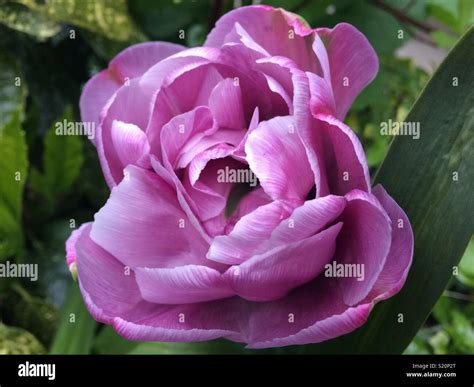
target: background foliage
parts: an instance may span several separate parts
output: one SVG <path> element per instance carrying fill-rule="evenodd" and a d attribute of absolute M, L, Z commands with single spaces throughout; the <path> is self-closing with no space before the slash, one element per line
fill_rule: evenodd
<path fill-rule="evenodd" d="M 117 336 L 111 328 L 102 326 L 91 319 L 84 306 L 76 285 L 72 280 L 64 260 L 64 243 L 72 227 L 90 219 L 109 197 L 94 148 L 83 136 L 54 136 L 54 123 L 65 118 L 79 120 L 78 103 L 82 85 L 118 52 L 133 43 L 149 40 L 167 40 L 191 46 L 200 45 L 218 17 L 235 6 L 248 5 L 250 1 L 62 0 L 0 0 L 0 261 L 37 263 L 41 274 L 37 282 L 0 278 L 0 353 L 254 353 L 243 350 L 241 346 L 222 341 L 196 344 L 147 343 L 128 342 Z M 404 119 L 431 75 L 425 70 L 415 66 L 416 60 L 401 58 L 398 49 L 409 41 L 420 42 L 444 56 L 473 21 L 474 2 L 470 0 L 277 0 L 263 2 L 299 13 L 313 26 L 332 26 L 341 21 L 352 23 L 366 35 L 376 49 L 381 64 L 378 76 L 356 101 L 346 120 L 362 140 L 373 173 L 386 155 L 390 138 L 379 134 L 379 123 L 389 119 L 400 121 Z M 459 274 L 453 278 L 427 320 L 407 349 L 405 353 L 474 353 L 474 241 L 471 241 L 459 266 Z M 178 39 L 181 31 L 185 31 L 185 41 Z M 16 184 L 9 184 L 14 175 Z M 288 349 L 296 353 L 302 349 Z"/>

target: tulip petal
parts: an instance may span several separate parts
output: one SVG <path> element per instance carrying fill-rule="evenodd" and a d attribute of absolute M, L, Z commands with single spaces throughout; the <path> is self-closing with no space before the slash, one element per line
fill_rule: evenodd
<path fill-rule="evenodd" d="M 190 111 L 199 106 L 207 106 L 210 95 L 215 86 L 224 78 L 208 59 L 188 57 L 172 57 L 160 63 L 148 71 L 141 79 L 144 89 L 152 95 L 151 99 L 152 109 L 149 124 L 146 130 L 152 149 L 161 149 L 160 140 L 162 127 L 175 117 Z M 167 70 L 174 70 L 165 77 L 162 72 Z M 160 68 L 169 66 L 170 69 Z"/>
<path fill-rule="evenodd" d="M 370 296 L 379 299 L 385 299 L 390 297 L 397 293 L 402 287 L 406 280 L 413 256 L 414 241 L 413 232 L 408 218 L 404 212 L 393 199 L 392 199 L 380 184 L 373 188 L 373 193 L 377 198 L 387 213 L 391 220 L 392 224 L 392 238 L 390 250 L 385 263 L 384 267 L 375 283 Z"/>
<path fill-rule="evenodd" d="M 217 84 L 211 93 L 209 100 L 209 107 L 215 120 L 216 120 L 220 128 L 240 129 L 244 128 L 244 116 L 240 86 L 233 79 L 227 78 Z"/>
<path fill-rule="evenodd" d="M 239 264 L 243 262 L 252 255 L 253 251 L 270 236 L 274 228 L 291 213 L 288 203 L 275 201 L 257 208 L 257 209 L 241 218 L 237 223 L 229 235 L 217 236 L 213 240 L 207 255 L 210 260 L 227 264 Z"/>
<path fill-rule="evenodd" d="M 285 296 L 289 291 L 310 281 L 319 275 L 333 255 L 336 247 L 335 240 L 343 224 L 339 223 L 317 234 L 302 240 L 277 247 L 263 254 L 254 256 L 240 265 L 229 268 L 223 277 L 229 282 L 232 289 L 241 297 L 251 301 L 272 301 Z"/>
<path fill-rule="evenodd" d="M 323 50 L 327 53 L 327 66 L 336 104 L 336 117 L 342 121 L 354 100 L 361 91 L 374 79 L 378 69 L 378 62 L 377 55 L 365 36 L 352 25 L 345 23 L 340 23 L 332 29 L 324 28 L 315 29 L 317 33 L 324 43 L 323 49 L 316 49 L 316 55 L 320 58 Z"/>
<path fill-rule="evenodd" d="M 94 123 L 96 129 L 99 127 L 101 112 L 104 108 L 110 99 L 122 85 L 122 81 L 112 77 L 106 69 L 93 76 L 86 84 L 81 94 L 80 103 L 81 120 L 85 123 Z M 96 141 L 95 138 L 91 140 L 95 145 Z"/>
<path fill-rule="evenodd" d="M 318 114 L 316 117 L 318 121 L 316 125 L 317 128 L 313 138 L 316 140 L 316 153 L 321 159 L 319 165 L 324 167 L 325 176 L 328 181 L 331 193 L 342 195 L 354 189 L 358 189 L 370 192 L 370 178 L 368 166 L 363 148 L 359 140 L 353 131 L 346 125 L 332 116 L 324 114 Z"/>
<path fill-rule="evenodd" d="M 77 240 L 86 227 L 87 227 L 93 223 L 89 222 L 81 225 L 79 229 L 74 230 L 68 238 L 66 242 L 66 261 L 69 268 L 72 264 L 76 262 L 76 244 Z"/>
<path fill-rule="evenodd" d="M 129 47 L 116 56 L 110 63 L 108 69 L 101 72 L 89 80 L 83 90 L 80 101 L 81 119 L 85 122 L 94 122 L 98 128 L 100 113 L 107 102 L 113 95 L 126 81 L 142 75 L 151 67 L 163 59 L 180 51 L 186 48 L 182 46 L 165 42 L 150 42 L 133 45 Z"/>
<path fill-rule="evenodd" d="M 160 177 L 153 173 L 134 166 L 128 166 L 125 171 L 127 175 L 118 186 L 112 190 L 111 196 L 103 208 L 96 214 L 90 237 L 102 247 L 124 264 L 133 268 L 141 266 L 148 267 L 172 267 L 189 263 L 206 263 L 205 254 L 207 250 L 207 244 L 191 223 L 181 208 L 173 188 Z"/>
<path fill-rule="evenodd" d="M 353 131 L 346 125 L 330 114 L 320 113 L 313 117 L 308 111 L 308 107 L 302 104 L 305 95 L 309 95 L 309 83 L 307 78 L 301 74 L 296 74 L 295 78 L 298 82 L 296 113 L 295 117 L 297 129 L 306 150 L 309 164 L 314 173 L 316 188 L 318 197 L 330 194 L 344 195 L 354 189 L 359 189 L 370 193 L 370 178 L 365 153 L 359 140 Z"/>
<path fill-rule="evenodd" d="M 251 169 L 257 176 L 261 185 L 270 197 L 276 200 L 283 199 L 304 200 L 314 183 L 314 178 L 306 156 L 304 147 L 296 131 L 292 117 L 277 117 L 262 123 L 253 131 L 249 134 L 245 149 L 247 160 Z"/>
<path fill-rule="evenodd" d="M 120 52 L 118 55 L 111 60 L 108 69 L 119 78 L 123 80 L 127 78 L 131 79 L 142 75 L 149 69 L 157 63 L 168 57 L 186 49 L 184 46 L 167 42 L 146 42 L 133 45 Z"/>
<path fill-rule="evenodd" d="M 143 300 L 136 282 L 133 270 L 129 272 L 121 263 L 94 242 L 89 236 L 90 225 L 82 231 L 76 243 L 77 255 L 78 277 L 82 294 L 89 311 L 96 320 L 113 326 L 119 334 L 130 340 L 155 341 L 174 341 L 179 342 L 202 341 L 210 340 L 224 336 L 241 341 L 239 323 L 241 306 L 242 302 L 238 298 L 212 302 L 171 306 L 150 303 Z"/>
<path fill-rule="evenodd" d="M 104 115 L 103 120 L 97 131 L 96 145 L 99 158 L 104 175 L 106 181 L 111 188 L 118 184 L 123 179 L 123 170 L 124 166 L 119 157 L 112 138 L 112 129 L 114 121 L 121 121 L 128 124 L 131 124 L 144 131 L 147 125 L 150 106 L 142 102 L 147 100 L 146 96 L 140 86 L 138 79 L 133 79 L 128 86 L 124 86 L 115 94 L 104 111 Z M 141 138 L 139 142 L 143 144 L 146 142 L 142 135 L 136 134 L 135 139 Z"/>
<path fill-rule="evenodd" d="M 161 153 L 163 161 L 163 165 L 169 165 L 170 171 L 177 168 L 178 159 L 185 145 L 191 143 L 190 138 L 194 138 L 198 139 L 204 136 L 210 131 L 216 131 L 210 109 L 204 106 L 200 106 L 188 112 L 178 115 L 173 118 L 162 128 L 160 136 Z M 193 144 L 197 141 L 192 141 Z"/>
<path fill-rule="evenodd" d="M 215 27 L 208 35 L 204 46 L 217 47 L 230 43 L 241 43 L 253 50 L 271 56 L 285 56 L 291 59 L 304 70 L 315 71 L 314 65 L 315 61 L 314 54 L 311 50 L 311 29 L 305 26 L 300 17 L 284 10 L 261 5 L 255 6 L 241 7 L 229 12 L 219 19 Z"/>
<path fill-rule="evenodd" d="M 341 287 L 344 301 L 348 306 L 353 306 L 364 299 L 370 292 L 383 269 L 390 250 L 392 229 L 390 220 L 384 209 L 373 195 L 355 189 L 346 195 L 347 205 L 338 220 L 343 222 L 344 226 L 339 235 L 337 249 L 334 255 L 334 263 L 343 265 L 357 265 L 363 272 L 360 278 L 353 275 L 335 278 Z M 357 269 L 357 266 L 352 266 Z"/>
<path fill-rule="evenodd" d="M 364 324 L 373 306 L 373 303 L 361 304 L 355 307 L 348 307 L 342 301 L 341 290 L 334 281 L 327 278 L 319 279 L 299 288 L 280 300 L 258 304 L 252 311 L 246 327 L 245 338 L 249 348 L 265 348 L 316 343 L 334 338 L 350 332 Z"/>
<path fill-rule="evenodd" d="M 186 265 L 173 268 L 136 268 L 136 276 L 138 285 L 143 298 L 147 301 L 160 304 L 180 304 L 195 303 L 220 299 L 229 297 L 235 294 L 225 280 L 220 272 L 214 269 L 205 266 L 195 265 Z"/>
<path fill-rule="evenodd" d="M 272 248 L 308 238 L 317 233 L 332 222 L 341 214 L 345 207 L 347 200 L 343 197 L 339 197 L 331 195 L 320 198 L 306 201 L 301 206 L 296 208 L 291 215 L 277 226 L 272 233 L 270 238 L 259 247 L 255 252 L 260 254 Z"/>
<path fill-rule="evenodd" d="M 117 154 L 118 160 L 120 161 L 122 170 L 129 164 L 137 165 L 145 156 L 149 154 L 150 148 L 145 133 L 135 125 L 125 123 L 121 121 L 114 120 L 112 124 L 111 137 L 114 148 Z"/>

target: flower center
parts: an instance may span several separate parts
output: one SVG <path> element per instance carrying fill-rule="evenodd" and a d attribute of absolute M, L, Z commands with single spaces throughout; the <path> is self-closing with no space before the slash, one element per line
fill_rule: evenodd
<path fill-rule="evenodd" d="M 224 183 L 231 184 L 232 186 L 227 197 L 227 201 L 225 209 L 225 215 L 228 219 L 234 212 L 243 198 L 254 189 L 258 186 L 258 181 L 257 177 L 250 168 L 249 168 L 243 164 L 238 167 L 231 167 L 227 165 L 223 168 L 217 170 L 217 179 L 218 183 Z"/>

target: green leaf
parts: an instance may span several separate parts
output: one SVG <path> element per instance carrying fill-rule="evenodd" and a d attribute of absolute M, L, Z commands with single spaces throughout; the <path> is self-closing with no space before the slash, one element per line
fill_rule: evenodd
<path fill-rule="evenodd" d="M 19 68 L 18 64 L 5 50 L 1 49 L 0 52 L 0 66 L 1 70 L 0 75 L 0 128 L 10 122 L 18 109 L 23 109 L 23 107 L 26 95 L 26 88 L 24 85 L 23 77 Z"/>
<path fill-rule="evenodd" d="M 20 251 L 23 244 L 23 237 L 21 227 L 23 190 L 27 171 L 27 153 L 24 134 L 21 128 L 20 117 L 20 111 L 17 110 L 8 124 L 0 127 L 0 152 L 1 152 L 0 163 L 0 260 L 7 258 Z"/>
<path fill-rule="evenodd" d="M 474 350 L 474 330 L 473 325 L 469 319 L 460 312 L 456 310 L 452 310 L 452 325 L 446 328 L 448 333 L 450 334 L 453 340 L 455 345 L 461 352 L 466 353 L 472 353 Z"/>
<path fill-rule="evenodd" d="M 125 0 L 104 0 L 100 1 L 92 0 L 45 0 L 41 1 L 31 0 L 14 0 L 21 4 L 51 20 L 74 25 L 93 32 L 99 33 L 111 39 L 115 40 L 124 41 L 129 39 L 135 34 L 134 27 L 128 14 L 127 5 Z"/>
<path fill-rule="evenodd" d="M 51 342 L 58 319 L 58 310 L 45 299 L 35 296 L 24 288 L 17 282 L 13 282 L 8 290 L 2 294 L 2 298 L 0 301 L 2 305 L 2 314 L 4 314 L 4 322 L 26 330 L 34 335 L 42 344 L 47 345 Z M 39 271 L 42 273 L 41 266 Z"/>
<path fill-rule="evenodd" d="M 172 41 L 180 44 L 184 44 L 182 33 L 186 31 L 186 39 L 189 33 L 188 28 L 193 24 L 208 25 L 210 14 L 210 9 L 209 2 L 203 1 L 167 1 L 145 0 L 135 0 L 129 2 L 130 13 L 137 23 L 151 39 Z"/>
<path fill-rule="evenodd" d="M 243 345 L 240 345 L 223 340 L 216 340 L 200 343 L 140 343 L 127 354 L 168 354 L 181 355 L 204 354 L 246 354 L 244 353 L 255 354 L 255 351 L 248 351 L 244 349 Z"/>
<path fill-rule="evenodd" d="M 419 122 L 421 135 L 417 141 L 408 136 L 396 137 L 375 179 L 376 184 L 381 183 L 406 212 L 413 228 L 415 239 L 414 259 L 405 285 L 397 295 L 378 304 L 372 312 L 367 323 L 354 332 L 341 338 L 310 347 L 309 352 L 394 353 L 401 353 L 411 341 L 442 293 L 453 273 L 453 267 L 457 265 L 474 231 L 474 218 L 471 213 L 474 205 L 474 113 L 474 28 L 471 28 L 450 53 L 426 87 L 406 118 L 406 122 Z M 398 322 L 403 314 L 403 323 Z"/>
<path fill-rule="evenodd" d="M 94 341 L 93 352 L 101 354 L 238 354 L 251 354 L 256 352 L 244 349 L 243 345 L 224 340 L 216 340 L 199 343 L 171 343 L 149 342 L 139 342 L 129 341 L 119 336 L 111 327 L 108 326 L 103 328 Z"/>
<path fill-rule="evenodd" d="M 139 342 L 133 341 L 129 341 L 123 338 L 116 333 L 113 328 L 109 326 L 106 326 L 101 329 L 99 333 L 94 340 L 93 345 L 93 353 L 104 354 L 125 354 L 130 352 L 136 348 L 139 344 Z"/>
<path fill-rule="evenodd" d="M 458 280 L 462 283 L 468 286 L 474 287 L 474 237 L 470 242 L 463 256 L 459 265 L 459 271 Z"/>
<path fill-rule="evenodd" d="M 57 332 L 50 349 L 50 354 L 89 354 L 91 349 L 94 335 L 97 325 L 96 321 L 92 318 L 84 304 L 81 294 L 77 285 L 73 284 L 69 291 L 68 297 L 63 308 L 63 311 Z"/>
<path fill-rule="evenodd" d="M 188 30 L 186 36 L 186 46 L 190 47 L 201 46 L 204 44 L 206 38 L 207 32 L 205 26 L 201 24 L 193 24 Z"/>
<path fill-rule="evenodd" d="M 44 143 L 43 164 L 43 174 L 35 169 L 32 170 L 31 183 L 33 189 L 39 192 L 44 196 L 51 201 L 55 201 L 62 195 L 68 192 L 71 188 L 79 175 L 84 160 L 83 153 L 83 145 L 80 135 L 72 134 L 68 135 L 66 131 L 69 125 L 74 125 L 72 110 L 67 108 L 62 118 L 51 126 L 46 135 Z"/>
<path fill-rule="evenodd" d="M 41 41 L 56 35 L 60 30 L 60 25 L 57 23 L 41 15 L 31 11 L 28 8 L 21 4 L 9 3 L 3 4 L 2 2 L 0 9 L 0 22 L 10 28 L 30 35 Z"/>
<path fill-rule="evenodd" d="M 453 46 L 456 42 L 458 40 L 454 37 L 442 31 L 434 31 L 431 35 L 436 44 L 440 47 L 445 48 L 449 48 Z"/>
<path fill-rule="evenodd" d="M 449 341 L 450 343 L 450 338 L 448 334 L 444 331 L 443 330 L 439 331 L 429 338 L 428 342 L 433 348 L 434 354 L 445 354 L 449 353 L 448 349 Z"/>
<path fill-rule="evenodd" d="M 10 327 L 5 325 L 0 322 L 0 354 L 44 354 L 46 351 L 39 341 L 29 332 L 23 329 L 15 327 Z"/>

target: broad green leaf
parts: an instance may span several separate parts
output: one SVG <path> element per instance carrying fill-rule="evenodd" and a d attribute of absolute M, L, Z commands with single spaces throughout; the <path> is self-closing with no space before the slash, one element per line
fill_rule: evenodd
<path fill-rule="evenodd" d="M 406 118 L 406 122 L 419 122 L 421 135 L 417 141 L 408 136 L 398 136 L 393 142 L 375 180 L 376 184 L 381 183 L 406 212 L 412 225 L 415 238 L 414 260 L 405 285 L 397 295 L 376 305 L 367 323 L 354 332 L 341 338 L 310 347 L 309 352 L 401 353 L 411 341 L 442 293 L 453 273 L 453 267 L 457 265 L 474 231 L 474 218 L 471 213 L 474 205 L 474 89 L 474 28 L 471 28 L 453 49 L 428 84 Z"/>
<path fill-rule="evenodd" d="M 7 258 L 18 252 L 21 248 L 23 244 L 23 237 L 21 227 L 23 190 L 27 172 L 27 153 L 24 135 L 21 127 L 20 118 L 20 111 L 18 110 L 14 113 L 10 122 L 3 126 L 0 126 L 0 202 L 0 260 Z"/>
<path fill-rule="evenodd" d="M 469 286 L 474 287 L 474 237 L 469 243 L 467 248 L 459 265 L 459 269 L 458 280 L 464 284 Z"/>
<path fill-rule="evenodd" d="M 33 36 L 38 40 L 42 41 L 55 35 L 60 31 L 60 25 L 42 15 L 31 11 L 26 7 L 24 5 L 12 3 L 4 3 L 0 2 L 0 22 L 10 28 Z"/>
<path fill-rule="evenodd" d="M 45 0 L 41 1 L 31 0 L 14 0 L 19 3 L 40 14 L 54 21 L 70 24 L 80 27 L 93 32 L 99 33 L 113 40 L 125 41 L 131 38 L 135 32 L 134 27 L 128 14 L 127 5 L 125 0 L 104 0 L 100 1 L 92 0 Z"/>
<path fill-rule="evenodd" d="M 96 321 L 92 318 L 84 304 L 81 294 L 77 284 L 73 283 L 69 291 L 68 297 L 63 308 L 62 316 L 54 339 L 50 351 L 51 354 L 86 354 L 91 352 L 92 342 L 97 325 Z"/>
<path fill-rule="evenodd" d="M 44 348 L 41 344 L 32 334 L 25 330 L 20 328 L 6 326 L 0 322 L 0 355 L 10 354 L 8 355 L 17 354 L 45 354 L 46 352 Z"/>
<path fill-rule="evenodd" d="M 33 189 L 39 192 L 52 202 L 69 191 L 79 175 L 84 160 L 82 140 L 79 134 L 67 134 L 67 129 L 69 125 L 75 126 L 71 109 L 67 108 L 62 118 L 54 123 L 48 131 L 44 141 L 43 166 L 43 174 L 34 169 L 32 170 L 31 183 Z"/>

